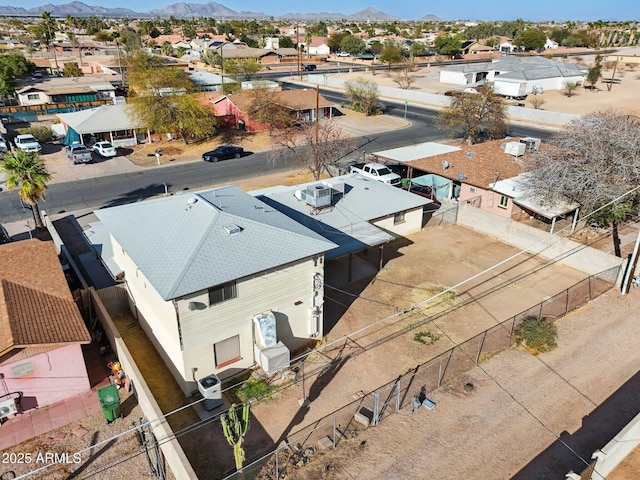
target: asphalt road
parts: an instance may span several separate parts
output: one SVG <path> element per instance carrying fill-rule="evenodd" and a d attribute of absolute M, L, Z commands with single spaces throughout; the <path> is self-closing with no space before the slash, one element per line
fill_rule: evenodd
<path fill-rule="evenodd" d="M 94 209 L 139 201 L 165 192 L 165 188 L 172 192 L 197 189 L 215 184 L 232 183 L 241 179 L 288 171 L 298 167 L 293 158 L 283 159 L 274 164 L 269 161 L 267 152 L 260 152 L 236 161 L 219 162 L 214 164 L 203 162 L 188 163 L 149 169 L 133 173 L 106 176 L 78 181 L 51 184 L 47 190 L 46 201 L 40 206 L 50 214 L 54 214 L 87 209 Z M 438 112 L 414 106 L 407 106 L 406 119 L 411 121 L 411 126 L 404 129 L 354 138 L 356 148 L 352 154 L 364 151 L 371 152 L 442 139 L 442 134 L 433 124 Z M 33 218 L 31 212 L 23 207 L 16 191 L 1 191 L 0 196 L 0 224 Z M 510 133 L 514 136 L 534 136 L 540 138 L 548 138 L 549 131 L 515 125 Z M 405 117 L 405 103 L 385 102 L 388 108 L 386 114 Z M 339 103 L 344 97 L 338 93 L 330 91 L 322 91 L 323 96 Z"/>

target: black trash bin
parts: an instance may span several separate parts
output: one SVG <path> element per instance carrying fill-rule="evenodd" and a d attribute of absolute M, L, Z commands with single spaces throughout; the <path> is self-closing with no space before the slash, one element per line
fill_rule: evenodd
<path fill-rule="evenodd" d="M 238 122 L 238 129 L 242 131 L 246 130 L 245 129 L 245 121 L 241 119 Z"/>

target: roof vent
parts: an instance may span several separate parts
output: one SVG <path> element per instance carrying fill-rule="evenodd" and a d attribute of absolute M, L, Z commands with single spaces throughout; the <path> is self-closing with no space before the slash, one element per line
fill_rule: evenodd
<path fill-rule="evenodd" d="M 223 226 L 224 229 L 227 235 L 231 235 L 236 234 L 241 232 L 241 228 L 237 225 L 233 224 L 228 224 Z"/>
<path fill-rule="evenodd" d="M 449 168 L 450 166 L 449 162 L 447 160 L 443 160 L 442 163 L 443 169 L 445 170 Z"/>
<path fill-rule="evenodd" d="M 469 158 L 473 157 L 475 154 L 475 152 L 471 151 L 466 153 L 465 152 L 465 156 Z"/>
<path fill-rule="evenodd" d="M 463 173 L 458 173 L 457 178 L 458 176 L 458 180 L 462 181 L 466 179 L 466 175 Z"/>

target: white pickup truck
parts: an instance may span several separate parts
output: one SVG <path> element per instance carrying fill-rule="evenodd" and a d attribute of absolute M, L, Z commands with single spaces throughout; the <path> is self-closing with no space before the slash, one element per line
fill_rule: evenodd
<path fill-rule="evenodd" d="M 401 184 L 401 178 L 399 174 L 394 173 L 385 165 L 377 163 L 358 163 L 350 167 L 350 173 L 357 173 L 380 182 L 399 187 Z"/>
<path fill-rule="evenodd" d="M 36 138 L 32 135 L 28 134 L 23 134 L 15 136 L 14 143 L 17 149 L 23 151 L 32 153 L 37 152 L 41 152 L 42 148 L 40 144 Z"/>

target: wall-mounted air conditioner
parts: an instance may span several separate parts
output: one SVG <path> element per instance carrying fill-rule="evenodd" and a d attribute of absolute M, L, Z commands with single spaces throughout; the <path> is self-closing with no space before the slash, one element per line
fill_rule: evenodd
<path fill-rule="evenodd" d="M 15 399 L 8 399 L 0 402 L 0 419 L 7 418 L 9 415 L 13 415 L 17 414 L 17 408 L 15 403 Z"/>

